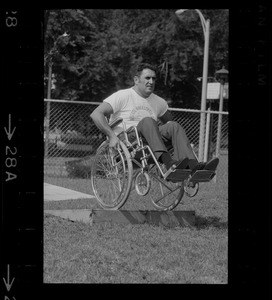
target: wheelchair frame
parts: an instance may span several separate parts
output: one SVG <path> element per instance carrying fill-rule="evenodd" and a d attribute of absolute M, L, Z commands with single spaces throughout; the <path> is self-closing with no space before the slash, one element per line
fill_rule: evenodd
<path fill-rule="evenodd" d="M 199 187 L 198 182 L 191 182 L 191 170 L 180 170 L 172 167 L 168 170 L 164 171 L 165 166 L 158 161 L 155 156 L 149 145 L 144 145 L 142 138 L 140 137 L 136 126 L 131 126 L 128 130 L 122 119 L 120 118 L 109 124 L 112 129 L 122 123 L 123 130 L 119 135 L 124 134 L 123 140 L 120 140 L 120 145 L 117 150 L 110 149 L 108 145 L 108 139 L 101 144 L 97 150 L 92 169 L 91 181 L 94 193 L 100 205 L 105 209 L 115 210 L 119 209 L 124 205 L 128 198 L 133 184 L 135 184 L 135 190 L 140 196 L 144 196 L 150 193 L 151 200 L 156 209 L 161 210 L 172 210 L 179 204 L 185 192 L 190 198 L 197 194 Z M 136 139 L 131 142 L 128 135 L 134 131 Z M 133 168 L 133 164 L 140 170 Z M 142 155 L 137 158 L 138 154 Z M 150 159 L 152 163 L 149 163 Z"/>

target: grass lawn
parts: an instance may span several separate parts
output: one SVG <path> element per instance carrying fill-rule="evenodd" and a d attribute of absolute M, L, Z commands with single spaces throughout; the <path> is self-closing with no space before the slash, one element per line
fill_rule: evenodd
<path fill-rule="evenodd" d="M 226 284 L 228 271 L 228 194 L 227 185 L 222 183 L 210 183 L 200 184 L 200 190 L 194 198 L 190 198 L 185 195 L 176 210 L 194 210 L 196 214 L 196 226 L 192 228 L 184 228 L 180 227 L 169 229 L 157 226 L 147 225 L 96 224 L 92 226 L 79 222 L 74 222 L 48 215 L 44 216 L 44 283 L 189 283 L 212 284 Z M 50 177 L 44 177 L 45 182 L 76 190 L 84 193 L 93 194 L 89 179 L 78 179 Z M 155 209 L 148 197 L 139 197 L 134 190 L 122 209 Z M 88 205 L 97 205 L 96 200 L 92 198 L 92 204 L 82 200 L 69 202 L 70 208 L 88 208 Z M 64 208 L 61 203 L 55 203 L 56 208 Z"/>
<path fill-rule="evenodd" d="M 168 229 L 147 225 L 96 224 L 92 226 L 79 222 L 73 222 L 51 216 L 45 214 L 44 251 L 44 283 L 187 283 L 210 284 L 227 284 L 227 242 L 228 238 L 226 229 L 209 226 L 200 230 L 198 229 L 180 228 Z"/>

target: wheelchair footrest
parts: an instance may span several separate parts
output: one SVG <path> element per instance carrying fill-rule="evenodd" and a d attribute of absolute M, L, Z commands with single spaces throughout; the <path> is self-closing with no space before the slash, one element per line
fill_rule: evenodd
<path fill-rule="evenodd" d="M 170 173 L 165 179 L 173 182 L 179 182 L 183 181 L 189 177 L 191 173 L 191 170 L 187 169 L 176 169 L 175 171 Z"/>
<path fill-rule="evenodd" d="M 190 179 L 190 182 L 208 182 L 214 177 L 215 173 L 215 171 L 207 170 L 199 170 L 195 172 Z"/>

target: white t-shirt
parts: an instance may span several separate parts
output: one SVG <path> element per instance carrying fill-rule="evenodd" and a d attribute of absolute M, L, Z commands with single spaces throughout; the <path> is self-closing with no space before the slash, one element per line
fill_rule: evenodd
<path fill-rule="evenodd" d="M 158 118 L 164 115 L 168 109 L 168 105 L 166 101 L 162 98 L 152 93 L 148 98 L 144 98 L 137 94 L 133 88 L 129 88 L 127 89 L 119 90 L 104 100 L 112 106 L 113 112 L 110 118 L 110 123 L 118 118 L 122 118 L 125 124 L 127 129 L 131 126 L 135 126 L 145 117 L 152 117 L 157 122 Z M 122 124 L 118 125 L 114 130 L 116 134 L 120 133 L 123 129 Z"/>

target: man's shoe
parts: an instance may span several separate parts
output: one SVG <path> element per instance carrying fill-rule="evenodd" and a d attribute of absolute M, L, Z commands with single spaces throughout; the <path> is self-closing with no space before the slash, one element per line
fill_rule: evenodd
<path fill-rule="evenodd" d="M 215 171 L 219 163 L 219 159 L 217 157 L 212 159 L 208 162 L 207 162 L 204 168 L 204 170 L 208 170 Z"/>
<path fill-rule="evenodd" d="M 188 169 L 192 170 L 195 169 L 198 164 L 198 161 L 195 159 L 189 159 L 188 164 Z"/>
<path fill-rule="evenodd" d="M 201 170 L 205 169 L 206 165 L 206 163 L 204 162 L 199 162 L 199 169 L 197 170 Z"/>
<path fill-rule="evenodd" d="M 176 169 L 186 169 L 187 165 L 188 167 L 188 163 L 189 159 L 188 158 L 184 158 L 184 159 L 179 161 L 175 161 L 173 160 L 168 168 L 169 169 L 170 167 L 174 167 Z"/>
<path fill-rule="evenodd" d="M 195 173 L 196 171 L 201 170 L 204 168 L 205 168 L 206 164 L 202 162 L 198 162 L 192 170 L 191 175 Z"/>

